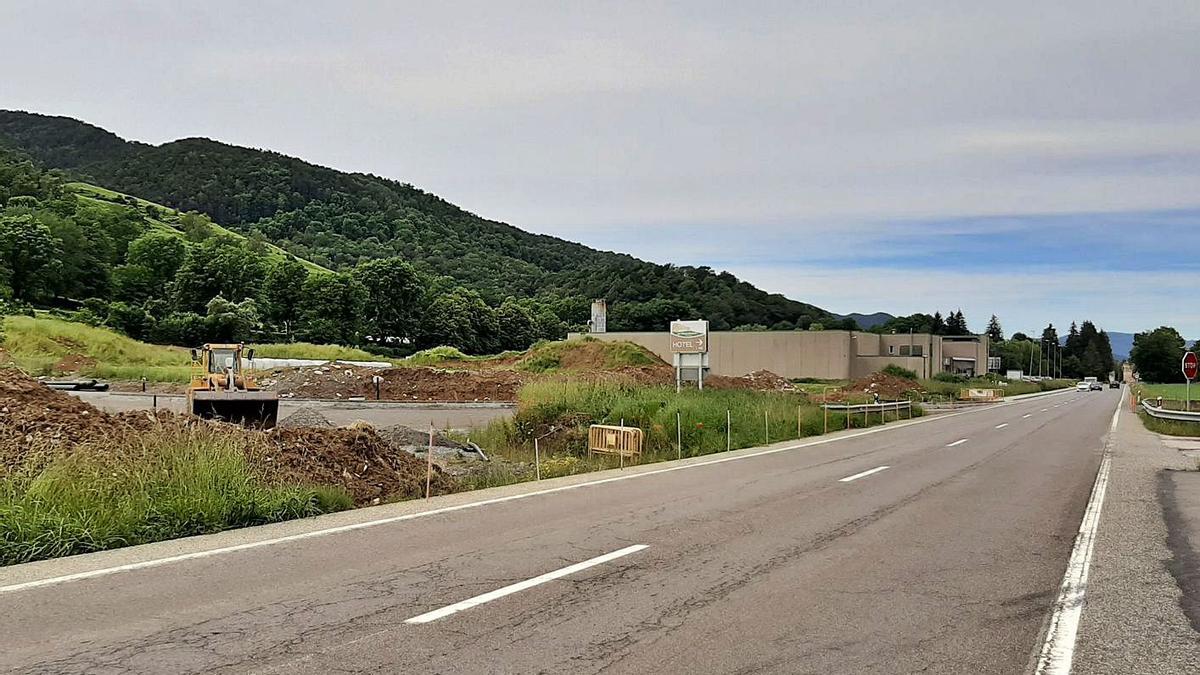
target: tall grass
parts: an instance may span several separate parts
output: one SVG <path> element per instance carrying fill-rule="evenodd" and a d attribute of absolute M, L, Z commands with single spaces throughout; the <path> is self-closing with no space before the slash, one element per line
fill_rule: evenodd
<path fill-rule="evenodd" d="M 825 428 L 825 412 L 801 394 L 730 390 L 686 390 L 677 394 L 671 387 L 648 387 L 612 381 L 539 381 L 524 386 L 519 393 L 518 410 L 513 419 L 496 421 L 473 439 L 487 449 L 514 460 L 527 461 L 532 458 L 532 439 L 549 433 L 541 448 L 548 453 L 586 454 L 586 433 L 590 424 L 625 424 L 643 429 L 645 460 L 687 457 L 822 434 Z M 866 417 L 829 413 L 829 430 L 877 425 L 882 421 L 878 413 Z M 897 414 L 888 411 L 886 418 L 893 421 Z M 682 454 L 676 441 L 682 439 Z"/>
<path fill-rule="evenodd" d="M 153 382 L 186 382 L 190 376 L 190 357 L 186 349 L 143 343 L 108 329 L 47 317 L 9 316 L 4 319 L 5 337 L 3 346 L 18 366 L 34 375 L 56 375 L 55 364 L 64 357 L 75 355 L 91 358 L 95 363 L 82 369 L 79 375 L 101 378 L 135 380 L 145 377 Z"/>
<path fill-rule="evenodd" d="M 375 361 L 386 360 L 361 349 L 330 344 L 316 344 L 304 342 L 295 343 L 279 343 L 253 344 L 256 357 L 290 359 L 350 360 L 361 361 Z"/>
<path fill-rule="evenodd" d="M 216 427 L 179 425 L 158 427 L 138 433 L 126 433 L 78 446 L 71 454 L 36 453 L 6 473 L 0 473 L 0 564 L 12 564 L 138 544 L 320 514 L 352 507 L 351 497 L 339 488 L 277 485 L 255 467 L 251 459 L 265 447 L 246 447 L 256 443 L 244 434 L 229 434 Z"/>

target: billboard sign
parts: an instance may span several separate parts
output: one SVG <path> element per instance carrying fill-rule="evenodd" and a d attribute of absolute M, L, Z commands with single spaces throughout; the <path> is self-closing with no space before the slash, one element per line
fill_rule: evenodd
<path fill-rule="evenodd" d="M 679 354 L 698 353 L 706 353 L 708 349 L 708 322 L 704 320 L 695 320 L 691 321 L 673 321 L 670 325 L 671 352 Z"/>

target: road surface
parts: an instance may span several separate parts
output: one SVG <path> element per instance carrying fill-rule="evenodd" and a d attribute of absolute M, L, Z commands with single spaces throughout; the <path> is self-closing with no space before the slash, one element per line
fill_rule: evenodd
<path fill-rule="evenodd" d="M 1097 472 L 1119 391 L 1064 393 L 821 440 L 627 470 L 457 495 L 206 537 L 0 570 L 0 671 L 71 673 L 549 672 L 1020 673 L 1034 663 Z"/>

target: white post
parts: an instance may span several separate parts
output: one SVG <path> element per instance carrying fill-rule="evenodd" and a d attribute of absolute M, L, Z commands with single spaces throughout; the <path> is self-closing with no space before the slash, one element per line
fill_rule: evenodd
<path fill-rule="evenodd" d="M 429 445 L 427 451 L 427 466 L 426 499 L 430 498 L 431 492 L 432 462 L 434 435 L 434 426 L 432 420 L 429 429 Z"/>
<path fill-rule="evenodd" d="M 681 413 L 677 410 L 677 459 L 682 459 L 681 423 Z"/>
<path fill-rule="evenodd" d="M 764 409 L 764 444 L 769 446 L 769 415 L 768 410 Z"/>
<path fill-rule="evenodd" d="M 727 409 L 727 451 L 731 450 L 731 413 L 729 409 Z"/>
<path fill-rule="evenodd" d="M 540 454 L 539 439 L 535 437 L 534 441 L 535 451 L 535 479 L 540 481 Z"/>

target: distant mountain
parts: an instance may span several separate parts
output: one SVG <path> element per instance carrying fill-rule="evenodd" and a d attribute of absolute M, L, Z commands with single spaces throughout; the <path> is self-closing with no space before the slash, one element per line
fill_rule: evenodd
<path fill-rule="evenodd" d="M 877 312 L 872 314 L 852 313 L 844 315 L 840 315 L 840 318 L 847 319 L 853 319 L 862 330 L 869 330 L 874 327 L 885 323 L 897 317 L 885 312 Z"/>
<path fill-rule="evenodd" d="M 1132 349 L 1133 344 L 1134 334 L 1108 331 L 1107 333 L 1109 337 L 1113 352 L 1114 360 L 1119 361 L 1127 360 Z"/>
<path fill-rule="evenodd" d="M 606 298 L 610 306 L 610 328 L 634 330 L 661 329 L 671 320 L 686 316 L 706 317 L 715 329 L 730 329 L 740 325 L 794 325 L 806 329 L 812 322 L 832 323 L 837 317 L 818 307 L 766 292 L 729 274 L 702 267 L 659 265 L 552 237 L 530 233 L 474 214 L 409 184 L 368 174 L 337 171 L 274 152 L 231 145 L 203 138 L 188 138 L 155 146 L 131 141 L 79 120 L 15 111 L 0 111 L 0 143 L 24 152 L 43 165 L 87 182 L 184 211 L 196 210 L 243 236 L 257 233 L 288 252 L 332 269 L 346 269 L 371 258 L 402 257 L 446 286 L 461 285 L 479 292 L 488 303 L 498 304 L 508 297 L 540 299 L 563 309 L 559 316 L 573 325 L 587 320 L 589 299 Z"/>

